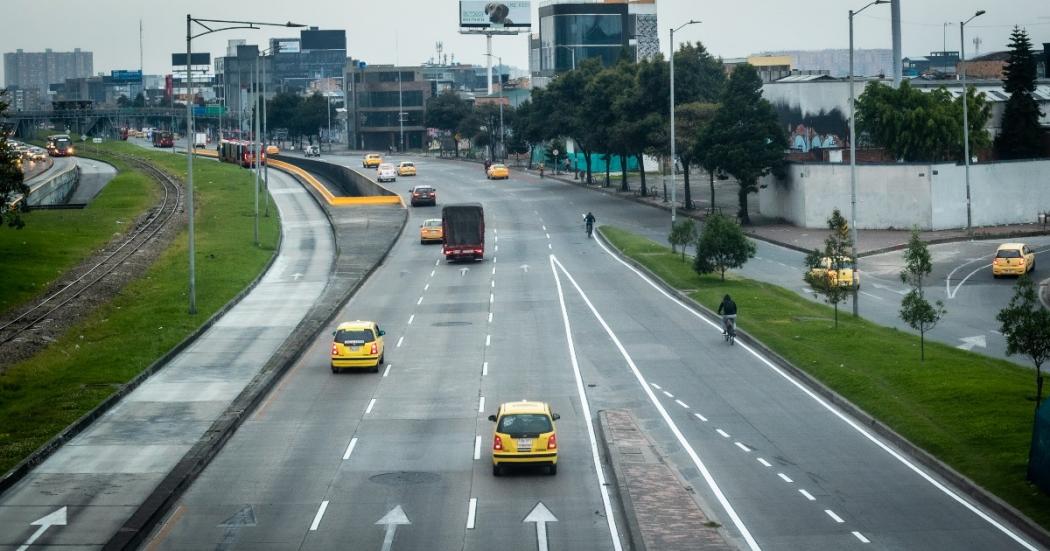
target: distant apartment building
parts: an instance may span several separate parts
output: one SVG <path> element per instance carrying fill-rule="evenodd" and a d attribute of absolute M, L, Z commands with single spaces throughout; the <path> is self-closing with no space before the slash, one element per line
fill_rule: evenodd
<path fill-rule="evenodd" d="M 764 52 L 758 55 L 767 56 L 783 56 L 792 58 L 792 67 L 805 74 L 824 71 L 832 77 L 843 77 L 849 75 L 849 49 L 828 49 L 826 50 L 788 50 Z M 860 76 L 875 76 L 892 74 L 893 62 L 892 49 L 854 49 L 854 74 Z"/>
<path fill-rule="evenodd" d="M 372 65 L 360 68 L 354 59 L 347 63 L 346 78 L 352 83 L 348 95 L 348 132 L 351 141 L 357 148 L 379 151 L 410 149 L 422 149 L 426 138 L 425 115 L 426 102 L 432 96 L 433 84 L 425 78 L 424 67 L 412 66 Z M 400 143 L 403 132 L 404 144 Z"/>
<path fill-rule="evenodd" d="M 955 78 L 958 64 L 960 60 L 960 51 L 934 51 L 927 56 L 911 58 L 907 57 L 902 60 L 903 75 L 907 77 L 926 76 L 939 76 L 945 78 Z"/>
<path fill-rule="evenodd" d="M 23 89 L 33 89 L 45 92 L 50 85 L 64 82 L 68 79 L 90 77 L 93 73 L 93 52 L 82 51 L 78 48 L 71 52 L 57 52 L 47 49 L 43 52 L 26 52 L 21 49 L 4 54 L 5 87 L 17 87 Z"/>
<path fill-rule="evenodd" d="M 10 103 L 11 110 L 15 112 L 37 110 L 44 107 L 44 100 L 47 96 L 46 91 L 35 89 L 25 89 L 17 87 L 9 87 L 7 90 L 9 97 L 7 98 Z"/>

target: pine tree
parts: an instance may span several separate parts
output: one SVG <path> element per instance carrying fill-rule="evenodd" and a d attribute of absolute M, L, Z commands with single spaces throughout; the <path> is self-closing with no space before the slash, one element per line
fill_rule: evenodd
<path fill-rule="evenodd" d="M 1042 114 L 1034 97 L 1037 68 L 1031 42 L 1026 31 L 1016 26 L 1011 34 L 1009 58 L 1004 69 L 1004 88 L 1010 97 L 1005 106 L 1000 133 L 995 143 L 999 156 L 1004 159 L 1020 159 L 1039 156 L 1043 130 L 1038 122 Z"/>

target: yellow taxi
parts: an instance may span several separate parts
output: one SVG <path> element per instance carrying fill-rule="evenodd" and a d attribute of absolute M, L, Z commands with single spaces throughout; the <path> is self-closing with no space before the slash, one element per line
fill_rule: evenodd
<path fill-rule="evenodd" d="M 822 277 L 828 278 L 833 285 L 854 289 L 858 289 L 860 285 L 859 271 L 855 271 L 855 266 L 850 258 L 840 257 L 833 263 L 831 257 L 822 257 L 818 266 L 810 270 L 810 275 L 815 278 Z"/>
<path fill-rule="evenodd" d="M 503 164 L 492 164 L 488 169 L 486 175 L 487 179 L 509 179 L 509 170 L 507 166 Z"/>
<path fill-rule="evenodd" d="M 357 320 L 340 323 L 333 335 L 334 339 L 331 348 L 331 369 L 333 373 L 338 373 L 344 368 L 370 368 L 372 372 L 378 372 L 379 366 L 384 363 L 384 338 L 385 332 L 381 330 L 376 322 Z"/>
<path fill-rule="evenodd" d="M 548 474 L 555 475 L 557 471 L 558 448 L 555 421 L 561 417 L 557 414 L 551 412 L 549 405 L 543 402 L 523 400 L 519 402 L 509 402 L 500 405 L 497 414 L 488 416 L 489 420 L 495 422 L 492 447 L 493 475 L 500 476 L 507 465 L 536 465 L 545 466 Z"/>
<path fill-rule="evenodd" d="M 1021 243 L 1007 243 L 999 246 L 992 264 L 992 275 L 997 278 L 1006 275 L 1023 275 L 1035 269 L 1035 255 L 1033 250 L 1025 244 Z"/>
<path fill-rule="evenodd" d="M 416 168 L 414 163 L 407 161 L 403 161 L 398 164 L 397 169 L 397 176 L 416 176 Z"/>
<path fill-rule="evenodd" d="M 420 243 L 423 244 L 434 242 L 443 242 L 443 231 L 442 220 L 436 218 L 434 219 L 427 219 L 420 227 Z"/>
<path fill-rule="evenodd" d="M 267 145 L 266 149 L 266 153 L 268 156 L 272 156 L 279 155 L 280 151 L 280 149 L 275 145 L 269 144 L 271 145 Z"/>
<path fill-rule="evenodd" d="M 363 159 L 362 164 L 363 168 L 376 168 L 382 163 L 382 159 L 381 155 L 377 154 L 367 154 Z"/>

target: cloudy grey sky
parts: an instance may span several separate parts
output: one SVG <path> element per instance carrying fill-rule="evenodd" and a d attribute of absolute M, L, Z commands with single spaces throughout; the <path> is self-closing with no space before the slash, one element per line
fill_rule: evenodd
<path fill-rule="evenodd" d="M 328 29 L 347 29 L 350 54 L 372 63 L 420 63 L 434 55 L 434 43 L 441 41 L 458 62 L 484 63 L 484 37 L 458 35 L 458 0 L 177 0 L 1 0 L 5 20 L 0 38 L 0 51 L 7 52 L 20 48 L 29 51 L 83 49 L 93 51 L 95 72 L 139 68 L 138 24 L 142 19 L 145 36 L 144 53 L 146 74 L 170 73 L 170 53 L 185 50 L 185 16 L 188 11 L 196 17 L 219 19 L 252 19 L 281 22 L 289 20 Z M 675 39 L 702 41 L 715 55 L 734 57 L 767 50 L 845 48 L 848 44 L 847 9 L 863 7 L 865 0 L 809 0 L 801 3 L 784 0 L 657 0 L 661 45 L 667 53 L 667 29 L 690 19 L 700 19 L 705 23 L 682 30 Z M 1012 25 L 1026 26 L 1036 46 L 1050 41 L 1050 2 L 1043 0 L 902 0 L 904 55 L 918 56 L 942 48 L 943 22 L 965 19 L 981 8 L 989 12 L 966 27 L 968 40 L 980 35 L 982 52 L 1004 49 Z M 856 45 L 860 48 L 890 47 L 889 5 L 872 6 L 856 18 Z M 194 50 L 222 55 L 228 38 L 246 38 L 251 43 L 279 36 L 297 36 L 297 32 L 280 28 L 220 33 L 194 41 Z M 494 53 L 503 57 L 505 63 L 527 69 L 528 57 L 526 35 L 494 38 Z M 958 49 L 958 27 L 954 25 L 947 31 L 947 49 Z M 535 31 L 538 3 L 533 1 Z"/>

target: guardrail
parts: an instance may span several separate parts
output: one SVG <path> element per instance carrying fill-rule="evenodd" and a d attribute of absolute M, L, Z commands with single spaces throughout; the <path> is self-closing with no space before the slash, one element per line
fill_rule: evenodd
<path fill-rule="evenodd" d="M 24 200 L 31 207 L 39 207 L 65 204 L 75 191 L 80 179 L 80 166 L 75 163 L 69 167 L 33 185 L 27 195 L 15 198 L 10 204 L 13 208 Z"/>

